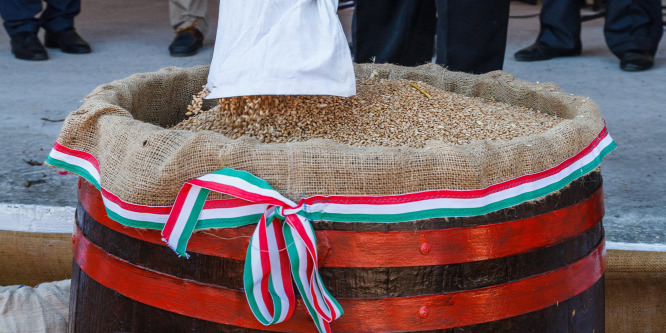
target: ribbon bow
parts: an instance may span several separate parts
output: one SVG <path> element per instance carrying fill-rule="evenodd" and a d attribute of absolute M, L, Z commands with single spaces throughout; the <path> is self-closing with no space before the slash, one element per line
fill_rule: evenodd
<path fill-rule="evenodd" d="M 247 209 L 263 209 L 259 222 L 253 234 L 248 247 L 244 270 L 244 285 L 246 297 L 254 316 L 264 325 L 279 323 L 289 319 L 295 308 L 295 298 L 290 276 L 292 277 L 311 317 L 320 332 L 330 332 L 329 323 L 343 315 L 342 308 L 326 289 L 319 275 L 315 233 L 308 219 L 302 214 L 306 206 L 303 200 L 297 204 L 277 192 L 265 181 L 247 172 L 226 168 L 187 182 L 180 191 L 162 233 L 163 240 L 179 255 L 189 257 L 186 252 L 187 243 L 196 225 L 209 192 L 213 191 L 233 196 L 259 205 L 249 205 Z"/>

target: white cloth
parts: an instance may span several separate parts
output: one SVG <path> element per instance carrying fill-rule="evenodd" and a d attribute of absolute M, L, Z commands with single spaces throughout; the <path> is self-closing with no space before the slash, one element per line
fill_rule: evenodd
<path fill-rule="evenodd" d="M 355 94 L 355 79 L 350 51 L 341 25 L 336 13 L 338 0 L 221 0 L 217 33 L 213 57 L 207 85 L 209 92 L 208 99 L 238 96 L 261 95 L 332 95 L 348 97 Z"/>
<path fill-rule="evenodd" d="M 4 287 L 0 287 L 0 333 L 54 333 L 67 332 L 69 317 L 70 279 L 62 281 L 43 283 L 33 287 L 19 285 Z"/>

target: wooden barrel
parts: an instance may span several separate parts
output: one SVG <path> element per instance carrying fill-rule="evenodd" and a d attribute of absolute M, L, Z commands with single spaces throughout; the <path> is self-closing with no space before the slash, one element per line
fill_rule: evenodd
<path fill-rule="evenodd" d="M 314 222 L 323 281 L 346 313 L 331 325 L 333 332 L 385 332 L 400 331 L 478 332 L 604 332 L 604 287 L 603 276 L 605 260 L 604 236 L 601 221 L 604 210 L 600 173 L 595 171 L 576 180 L 559 192 L 538 200 L 476 217 L 432 219 L 394 224 Z M 266 331 L 312 332 L 316 329 L 300 299 L 292 318 L 278 325 L 264 326 L 253 317 L 243 291 L 243 271 L 245 254 L 254 226 L 199 231 L 194 234 L 188 246 L 189 260 L 177 257 L 161 240 L 159 231 L 124 227 L 107 217 L 99 192 L 83 179 L 79 185 L 79 203 L 73 240 L 74 263 L 70 307 L 70 332 L 243 332 Z"/>

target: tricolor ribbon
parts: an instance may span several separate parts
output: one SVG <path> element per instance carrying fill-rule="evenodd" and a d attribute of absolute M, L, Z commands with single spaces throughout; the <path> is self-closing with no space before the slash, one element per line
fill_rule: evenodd
<path fill-rule="evenodd" d="M 187 242 L 195 229 L 209 192 L 213 191 L 233 196 L 252 203 L 265 205 L 265 209 L 259 220 L 248 247 L 244 272 L 244 285 L 247 300 L 254 315 L 264 326 L 282 322 L 290 317 L 295 307 L 295 297 L 291 281 L 292 277 L 309 312 L 320 332 L 330 332 L 329 323 L 343 314 L 342 308 L 326 289 L 318 271 L 317 245 L 314 231 L 308 219 L 300 213 L 304 210 L 305 201 L 301 200 L 298 204 L 283 196 L 275 190 L 265 181 L 247 172 L 226 168 L 186 182 L 179 193 L 162 233 L 163 239 L 175 252 L 182 256 L 187 256 L 186 249 Z"/>

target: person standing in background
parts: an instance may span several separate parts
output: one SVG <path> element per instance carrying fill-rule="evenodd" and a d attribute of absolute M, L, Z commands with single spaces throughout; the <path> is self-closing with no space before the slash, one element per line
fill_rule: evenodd
<path fill-rule="evenodd" d="M 170 22 L 176 34 L 175 38 L 169 46 L 170 55 L 176 57 L 190 56 L 195 55 L 202 46 L 204 37 L 208 30 L 208 21 L 207 16 L 208 4 L 208 0 L 169 0 L 169 4 Z"/>
<path fill-rule="evenodd" d="M 76 31 L 74 27 L 74 17 L 79 14 L 82 0 L 46 0 L 46 9 L 43 8 L 42 0 L 0 0 L 0 15 L 3 20 L 3 25 L 11 40 L 11 50 L 16 58 L 26 60 L 48 60 L 48 53 L 44 47 L 59 48 L 65 53 L 80 54 L 90 53 L 91 49 L 89 45 Z M 38 40 L 37 34 L 40 28 L 45 28 L 44 45 Z"/>
<path fill-rule="evenodd" d="M 652 67 L 654 63 L 654 56 L 663 33 L 663 22 L 661 6 L 661 0 L 609 0 L 607 4 L 604 31 L 606 42 L 611 52 L 620 59 L 620 69 L 627 71 L 639 71 L 646 70 Z M 580 55 L 582 50 L 581 35 L 581 18 L 579 0 L 543 0 L 543 5 L 540 16 L 541 29 L 538 38 L 534 44 L 515 53 L 516 61 L 534 61 L 545 60 L 557 57 Z"/>
<path fill-rule="evenodd" d="M 437 35 L 436 63 L 445 66 L 450 70 L 474 73 L 483 73 L 502 69 L 506 45 L 510 0 L 356 0 L 353 34 L 353 47 L 355 51 L 355 62 L 360 63 L 392 63 L 405 66 L 413 66 L 431 62 L 434 48 L 434 36 Z"/>

